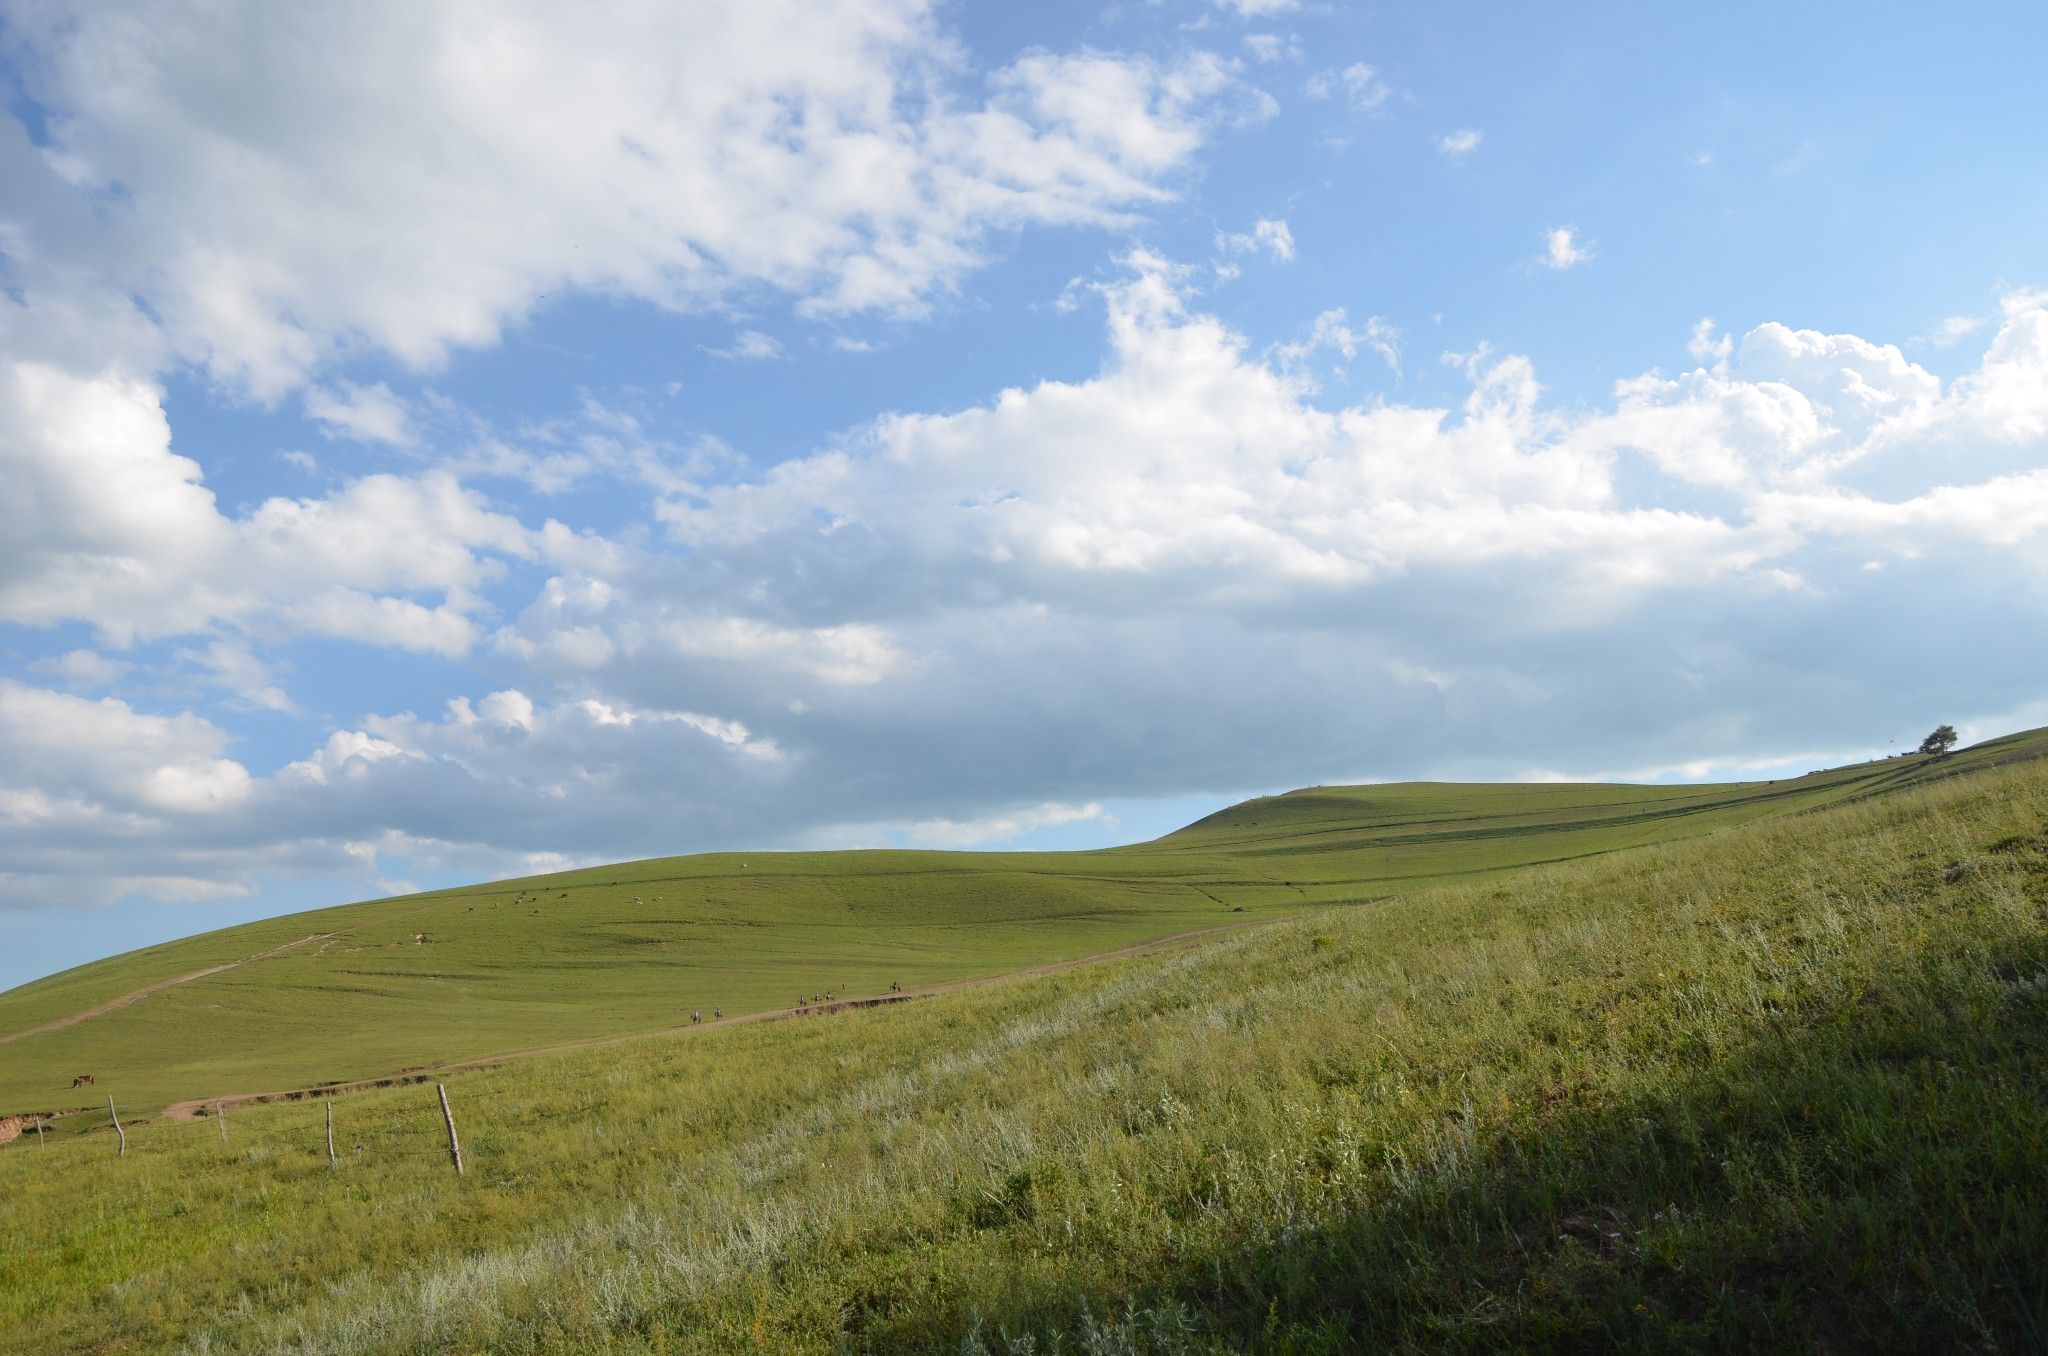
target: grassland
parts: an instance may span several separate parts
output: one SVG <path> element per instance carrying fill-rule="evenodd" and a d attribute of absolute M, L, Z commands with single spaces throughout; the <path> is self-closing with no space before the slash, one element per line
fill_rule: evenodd
<path fill-rule="evenodd" d="M 430 1088 L 393 1089 L 338 1100 L 342 1164 L 327 1167 L 318 1104 L 251 1105 L 232 1114 L 228 1146 L 210 1121 L 141 1125 L 121 1159 L 104 1131 L 0 1151 L 0 1345 L 15 1350 L 821 1352 L 832 1351 L 1073 1352 L 1406 1349 L 2042 1350 L 2048 1324 L 2048 764 L 2034 761 L 1667 843 L 1419 889 L 1366 907 L 1330 907 L 1159 953 L 826 1020 L 749 1025 L 536 1059 L 449 1079 L 470 1171 L 450 1172 Z M 1189 831 L 1196 840 L 1267 826 L 1253 807 Z"/>
<path fill-rule="evenodd" d="M 1247 802 L 1154 842 L 1108 851 L 1060 854 L 905 852 L 727 854 L 661 859 L 331 908 L 211 933 L 92 964 L 0 994 L 0 1111 L 41 1112 L 79 1105 L 68 1085 L 82 1071 L 139 1117 L 180 1099 L 263 1092 L 366 1079 L 543 1047 L 677 1027 L 694 1011 L 742 1014 L 789 1008 L 800 995 L 879 993 L 895 982 L 912 988 L 1095 954 L 1169 934 L 1377 898 L 1677 838 L 1898 789 L 2048 749 L 2048 731 L 1995 740 L 1941 760 L 1902 757 L 1781 781 L 1705 786 L 1415 784 L 1319 788 Z M 38 1030 L 152 988 L 146 997 L 56 1029 Z"/>

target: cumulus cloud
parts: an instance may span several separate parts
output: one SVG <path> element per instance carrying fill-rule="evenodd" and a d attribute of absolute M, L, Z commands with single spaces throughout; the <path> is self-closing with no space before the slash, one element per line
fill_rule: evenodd
<path fill-rule="evenodd" d="M 533 555 L 532 535 L 445 473 L 364 476 L 324 499 L 269 498 L 242 518 L 221 513 L 195 462 L 172 452 L 160 389 L 149 380 L 114 369 L 83 376 L 40 362 L 0 363 L 0 513 L 17 526 L 0 546 L 0 620 L 39 625 L 85 620 L 116 647 L 144 638 L 271 621 L 290 629 L 452 653 L 467 648 L 476 588 L 497 572 L 493 557 Z"/>
<path fill-rule="evenodd" d="M 2048 298 L 2015 293 L 1978 368 L 1947 385 L 1884 343 L 1764 323 L 1735 339 L 1706 324 L 1692 335 L 1696 368 L 1625 379 L 1602 409 L 1553 408 L 1526 358 L 1480 350 L 1453 359 L 1467 390 L 1450 403 L 1322 405 L 1308 380 L 1190 302 L 1187 271 L 1140 252 L 1122 277 L 1098 286 L 1108 350 L 1096 374 L 1009 390 L 963 409 L 890 414 L 814 453 L 759 472 L 668 484 L 654 510 L 670 538 L 552 555 L 557 573 L 489 642 L 528 676 L 434 712 L 368 715 L 276 772 L 248 771 L 209 722 L 14 685 L 6 690 L 8 852 L 41 874 L 22 897 L 121 892 L 146 879 L 231 891 L 265 870 L 352 869 L 396 858 L 513 871 L 539 851 L 569 860 L 772 843 L 1004 841 L 1117 799 L 1377 775 L 1565 767 L 1595 735 L 1611 767 L 1668 767 L 1715 748 L 1727 762 L 1783 747 L 1868 747 L 1871 712 L 1919 722 L 1930 695 L 1963 693 L 1942 647 L 1899 643 L 1938 622 L 1974 639 L 1967 697 L 1988 717 L 2032 701 L 2048 554 L 2047 433 L 2026 393 L 2048 385 Z M 1320 327 L 1326 344 L 1364 343 L 1342 314 Z M 372 541 L 340 549 L 391 578 Z M 280 513 L 284 525 L 317 522 L 326 505 Z M 293 541 L 333 535 L 278 526 Z"/>
<path fill-rule="evenodd" d="M 0 901 L 0 907 L 103 903 L 133 895 L 195 900 L 247 893 L 259 874 L 314 871 L 368 882 L 376 877 L 381 853 L 426 865 L 508 870 L 527 864 L 567 865 L 582 858 L 533 846 L 563 836 L 614 857 L 633 853 L 656 815 L 682 813 L 735 827 L 719 806 L 726 795 L 757 801 L 764 793 L 745 784 L 780 777 L 781 751 L 737 722 L 684 710 L 656 710 L 588 700 L 542 705 L 515 689 L 452 702 L 442 717 L 393 716 L 335 732 L 314 752 L 260 778 L 226 753 L 227 735 L 193 714 L 151 715 L 112 699 L 93 702 L 0 679 Z"/>
<path fill-rule="evenodd" d="M 1258 219 L 1250 232 L 1219 234 L 1218 247 L 1226 253 L 1263 252 L 1282 262 L 1291 261 L 1295 255 L 1294 237 L 1286 221 L 1281 219 Z"/>
<path fill-rule="evenodd" d="M 749 329 L 738 334 L 729 345 L 721 347 L 707 347 L 702 350 L 710 356 L 725 360 L 766 361 L 783 357 L 783 349 L 780 343 L 771 336 L 760 331 Z"/>
<path fill-rule="evenodd" d="M 1375 352 L 1397 375 L 1400 370 L 1400 330 L 1383 317 L 1373 315 L 1354 327 L 1345 308 L 1334 308 L 1318 315 L 1304 339 L 1274 346 L 1273 353 L 1283 367 L 1298 371 L 1312 355 L 1322 350 L 1333 351 L 1348 361 L 1362 348 Z"/>
<path fill-rule="evenodd" d="M 1298 39 L 1270 33 L 1250 33 L 1243 38 L 1243 46 L 1256 62 L 1266 64 L 1282 60 L 1300 60 L 1302 55 Z"/>
<path fill-rule="evenodd" d="M 1240 84 L 1227 62 L 1196 52 L 1168 62 L 1103 53 L 1030 53 L 976 85 L 960 77 L 955 49 L 922 0 L 769 0 L 684 6 L 616 0 L 595 10 L 538 4 L 317 11 L 252 3 L 20 7 L 9 32 L 34 98 L 50 111 L 39 165 L 103 217 L 100 264 L 146 301 L 178 352 L 262 396 L 288 389 L 335 356 L 368 344 L 416 366 L 436 363 L 450 347 L 485 345 L 559 289 L 587 289 L 687 308 L 754 291 L 784 295 L 817 312 L 916 310 L 981 262 L 988 232 L 1030 225 L 1122 224 L 1160 200 L 1218 121 L 1262 114 L 1271 104 Z M 330 407 L 342 426 L 381 437 L 378 418 L 344 396 Z"/>
<path fill-rule="evenodd" d="M 1438 137 L 1437 147 L 1446 154 L 1455 158 L 1467 155 L 1477 149 L 1483 140 L 1483 134 L 1479 131 L 1471 129 L 1463 129 Z"/>
<path fill-rule="evenodd" d="M 1546 266 L 1555 270 L 1569 269 L 1589 261 L 1594 255 L 1593 243 L 1581 240 L 1574 226 L 1563 226 L 1549 229 L 1545 235 L 1546 246 L 1543 261 Z"/>
<path fill-rule="evenodd" d="M 333 388 L 308 390 L 305 399 L 306 414 L 330 436 L 398 446 L 410 446 L 415 440 L 410 412 L 405 402 L 381 382 L 366 386 L 344 381 Z"/>
<path fill-rule="evenodd" d="M 243 765 L 225 756 L 228 736 L 207 721 L 192 715 L 161 716 L 143 713 L 114 698 L 92 701 L 0 678 L 0 763 L 8 767 L 9 818 L 14 825 L 65 819 L 82 813 L 157 816 L 181 819 L 234 808 L 248 799 L 252 781 Z"/>

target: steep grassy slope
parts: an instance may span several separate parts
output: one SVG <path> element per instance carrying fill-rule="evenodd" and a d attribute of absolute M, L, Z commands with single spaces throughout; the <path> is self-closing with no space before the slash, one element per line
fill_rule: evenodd
<path fill-rule="evenodd" d="M 2048 749 L 2048 731 L 1991 741 L 1946 759 L 1898 758 L 1777 782 L 1692 786 L 1415 784 L 1315 789 L 1245 803 L 1153 843 L 1099 852 L 1052 854 L 905 852 L 722 854 L 646 861 L 313 911 L 138 951 L 0 994 L 0 1111 L 39 1111 L 77 1104 L 68 1086 L 78 1072 L 144 1115 L 175 1099 L 267 1091 L 360 1079 L 512 1051 L 679 1026 L 695 1011 L 736 1014 L 786 1008 L 808 993 L 860 994 L 958 979 L 1103 952 L 1141 940 L 1653 842 L 1881 792 Z M 145 990 L 141 999 L 76 1020 Z"/>
<path fill-rule="evenodd" d="M 450 1079 L 470 1172 L 449 1172 L 432 1090 L 413 1087 L 338 1100 L 342 1166 L 327 1168 L 317 1103 L 248 1107 L 231 1115 L 229 1147 L 209 1121 L 142 1126 L 117 1160 L 107 1133 L 0 1148 L 0 1344 L 26 1350 L 191 1348 L 224 1351 L 1123 1351 L 1483 1348 L 2038 1350 L 2048 1341 L 2048 837 L 2048 765 L 2034 762 L 1679 842 L 1470 882 L 1189 943 L 1171 952 L 825 1020 L 738 1027 L 514 1064 Z"/>

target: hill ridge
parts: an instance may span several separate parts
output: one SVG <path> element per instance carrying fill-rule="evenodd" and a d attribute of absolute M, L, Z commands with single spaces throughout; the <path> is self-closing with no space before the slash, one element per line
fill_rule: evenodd
<path fill-rule="evenodd" d="M 644 859 L 284 915 L 98 961 L 0 994 L 0 1031 L 15 1033 L 0 1069 L 0 1109 L 60 1106 L 74 1074 L 88 1073 L 127 1104 L 155 1107 L 239 1087 L 295 1088 L 674 1027 L 691 1011 L 742 1014 L 786 1009 L 801 995 L 917 988 L 1093 955 L 1223 922 L 1278 917 L 1321 905 L 1354 905 L 1448 882 L 1582 859 L 1916 785 L 2048 750 L 2048 731 L 2025 731 L 1940 758 L 1885 759 L 1772 782 L 1673 785 L 1402 783 L 1317 788 L 1244 802 L 1149 842 L 1083 852 L 730 853 Z"/>

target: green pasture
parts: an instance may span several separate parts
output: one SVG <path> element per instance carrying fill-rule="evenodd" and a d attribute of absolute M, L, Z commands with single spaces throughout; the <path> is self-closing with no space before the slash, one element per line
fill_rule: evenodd
<path fill-rule="evenodd" d="M 1655 833 L 1649 798 L 1718 832 L 1597 856 L 1561 849 L 1506 789 L 1356 788 L 1246 806 L 1160 843 L 1119 857 L 1122 883 L 1221 870 L 1214 843 L 1284 825 L 1299 843 L 1359 836 L 1318 860 L 1442 845 L 1455 801 L 1491 872 L 1348 908 L 1290 902 L 1240 864 L 1249 897 L 1299 916 L 1130 958 L 835 1017 L 738 1026 L 547 1056 L 449 1077 L 468 1173 L 452 1173 L 432 1083 L 335 1098 L 340 1165 L 327 1164 L 322 1101 L 240 1107 L 226 1119 L 139 1124 L 120 1158 L 103 1114 L 74 1117 L 71 1134 L 0 1147 L 0 1349 L 218 1352 L 1178 1352 L 1406 1350 L 2042 1350 L 2048 1337 L 2048 762 L 1978 769 L 1876 797 L 1838 773 L 1817 813 L 1765 818 L 1733 791 L 1560 790 L 1558 835 Z M 875 856 L 870 877 L 803 875 L 826 858 L 782 859 L 776 885 L 737 884 L 738 861 L 644 864 L 629 890 L 750 901 L 820 900 L 781 927 L 870 910 L 902 933 L 875 961 L 1001 965 L 965 944 L 950 954 L 872 882 L 925 859 Z M 610 1002 L 598 965 L 565 980 L 609 911 L 593 902 L 576 928 L 528 929 L 511 957 L 540 977 L 535 1011 L 576 988 Z M 953 883 L 1002 923 L 1021 960 L 1066 895 Z M 282 962 L 264 980 L 308 1002 L 339 970 L 287 987 Z M 412 922 L 392 915 L 351 924 L 359 946 Z M 1312 889 L 1304 856 L 1283 856 L 1280 889 Z M 1584 859 L 1501 871 L 1511 853 Z"/>
<path fill-rule="evenodd" d="M 2048 749 L 2048 731 L 1991 741 L 1946 758 L 1900 757 L 1782 781 L 1700 786 L 1407 784 L 1316 788 L 1243 803 L 1149 844 L 1083 853 L 850 852 L 724 854 L 658 859 L 330 908 L 206 934 L 85 966 L 0 994 L 0 1039 L 176 976 L 313 940 L 161 992 L 82 1023 L 0 1044 L 0 1113 L 52 1111 L 95 1104 L 69 1084 L 81 1072 L 140 1117 L 176 1100 L 346 1082 L 543 1046 L 666 1029 L 722 1008 L 728 1016 L 789 1008 L 807 994 L 860 995 L 991 974 L 1090 955 L 1174 933 L 1283 916 L 1322 904 L 1357 904 L 1444 883 L 1683 837 L 1923 783 Z"/>

